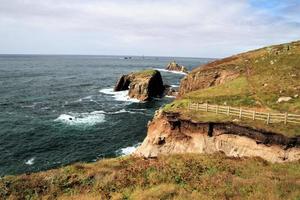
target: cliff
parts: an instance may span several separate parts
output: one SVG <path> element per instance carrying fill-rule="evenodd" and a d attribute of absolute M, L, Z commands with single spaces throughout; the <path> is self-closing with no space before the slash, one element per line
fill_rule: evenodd
<path fill-rule="evenodd" d="M 127 75 L 122 75 L 116 84 L 114 90 L 117 91 L 129 90 L 128 94 L 130 98 L 134 98 L 138 99 L 142 101 L 146 101 L 149 100 L 154 97 L 162 97 L 163 94 L 165 89 L 160 72 L 156 70 L 146 70 L 139 72 L 131 73 Z"/>
<path fill-rule="evenodd" d="M 200 122 L 202 121 L 196 122 L 189 119 L 182 118 L 179 113 L 166 113 L 161 110 L 157 114 L 153 120 L 148 125 L 148 134 L 141 146 L 136 150 L 135 155 L 149 158 L 150 157 L 156 157 L 160 155 L 165 155 L 177 153 L 206 153 L 210 154 L 218 152 L 223 152 L 225 155 L 235 157 L 260 157 L 271 162 L 286 162 L 295 161 L 300 159 L 300 136 L 292 137 L 288 137 L 275 133 L 257 129 L 232 123 Z"/>
<path fill-rule="evenodd" d="M 280 97 L 298 97 L 300 93 L 300 87 L 299 83 L 300 77 L 300 41 L 267 47 L 218 60 L 196 68 L 181 80 L 179 95 L 184 98 L 185 95 L 189 93 L 198 91 L 199 95 L 201 90 L 208 88 L 218 88 L 222 85 L 231 83 L 239 78 L 245 80 L 241 87 L 246 86 L 243 92 L 258 105 L 284 111 L 296 112 L 300 112 L 299 101 L 290 101 L 283 106 L 277 103 Z M 237 91 L 228 91 L 232 88 L 226 91 L 221 91 L 220 95 L 226 96 L 222 103 L 223 103 L 231 96 L 228 92 L 234 92 L 235 95 Z M 240 100 L 244 100 L 244 97 L 240 98 Z"/>
<path fill-rule="evenodd" d="M 136 151 L 136 155 L 147 157 L 155 157 L 161 154 L 184 153 L 188 152 L 197 153 L 207 153 L 224 152 L 227 156 L 242 157 L 260 157 L 272 162 L 286 162 L 300 159 L 299 139 L 300 135 L 300 124 L 290 124 L 276 123 L 268 124 L 264 122 L 245 119 L 201 111 L 188 110 L 188 103 L 207 103 L 245 108 L 256 111 L 281 113 L 290 112 L 296 114 L 300 114 L 300 102 L 299 98 L 300 90 L 300 41 L 291 43 L 272 46 L 240 54 L 212 62 L 194 69 L 185 77 L 181 81 L 179 95 L 175 101 L 165 106 L 162 113 L 178 113 L 178 117 L 168 118 L 166 114 L 157 115 L 149 124 L 147 136 L 140 148 Z"/>

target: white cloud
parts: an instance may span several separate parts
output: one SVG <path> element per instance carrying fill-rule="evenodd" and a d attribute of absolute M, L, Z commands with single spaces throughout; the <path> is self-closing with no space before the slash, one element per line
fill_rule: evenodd
<path fill-rule="evenodd" d="M 277 8 L 278 15 L 271 11 L 254 7 L 246 0 L 192 0 L 188 1 L 180 0 L 167 0 L 163 1 L 153 0 L 65 0 L 9 0 L 0 0 L 0 53 L 56 53 L 101 54 L 122 54 L 188 56 L 218 57 L 269 44 L 295 40 L 300 33 L 300 20 L 294 7 L 300 5 L 296 3 Z"/>

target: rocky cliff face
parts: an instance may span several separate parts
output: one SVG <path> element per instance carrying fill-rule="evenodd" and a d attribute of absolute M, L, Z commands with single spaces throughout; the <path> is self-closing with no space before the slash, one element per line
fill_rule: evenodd
<path fill-rule="evenodd" d="M 185 72 L 183 73 L 188 73 L 188 72 L 187 68 L 178 64 L 174 61 L 170 63 L 169 63 L 166 68 L 166 70 L 174 71 Z"/>
<path fill-rule="evenodd" d="M 206 88 L 224 83 L 232 80 L 236 78 L 241 74 L 242 74 L 246 71 L 245 70 L 239 66 L 235 64 L 233 64 L 236 59 L 238 58 L 232 57 L 229 58 L 220 60 L 199 67 L 195 69 L 186 76 L 181 81 L 179 92 L 180 97 L 186 93 L 197 90 Z"/>
<path fill-rule="evenodd" d="M 170 114 L 159 111 L 156 115 L 153 121 L 148 124 L 148 134 L 141 146 L 136 151 L 134 155 L 146 157 L 155 157 L 161 154 L 186 153 L 205 153 L 224 152 L 227 156 L 240 157 L 260 157 L 271 162 L 282 162 L 300 160 L 300 137 L 289 138 L 282 135 L 277 134 L 240 126 L 232 123 L 209 123 L 193 122 L 189 120 L 180 118 L 179 114 Z"/>
<path fill-rule="evenodd" d="M 128 94 L 130 98 L 135 98 L 144 101 L 150 100 L 153 97 L 161 97 L 163 94 L 165 88 L 163 84 L 162 78 L 160 72 L 156 70 L 146 70 L 144 71 L 121 76 L 116 85 L 114 89 L 116 91 L 130 90 Z"/>

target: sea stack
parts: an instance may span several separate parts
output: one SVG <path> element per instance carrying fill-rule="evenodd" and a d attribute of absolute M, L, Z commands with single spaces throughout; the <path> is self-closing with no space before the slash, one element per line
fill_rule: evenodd
<path fill-rule="evenodd" d="M 174 61 L 172 62 L 171 62 L 167 65 L 166 70 L 172 71 L 176 71 L 181 72 L 188 73 L 188 72 L 187 68 L 178 64 Z"/>
<path fill-rule="evenodd" d="M 162 78 L 160 72 L 156 70 L 145 70 L 139 72 L 131 73 L 126 75 L 122 75 L 117 82 L 115 86 L 114 91 L 120 91 L 129 90 L 128 94 L 130 98 L 135 98 L 142 101 L 146 101 L 150 100 L 154 97 L 162 97 L 164 92 L 165 87 L 164 87 Z"/>

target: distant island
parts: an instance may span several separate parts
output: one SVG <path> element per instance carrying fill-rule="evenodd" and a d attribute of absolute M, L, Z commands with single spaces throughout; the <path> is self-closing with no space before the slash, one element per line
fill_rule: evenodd
<path fill-rule="evenodd" d="M 166 67 L 166 70 L 172 71 L 176 71 L 181 72 L 188 73 L 188 72 L 187 68 L 183 66 L 176 63 L 176 61 L 174 61 L 170 62 Z"/>

